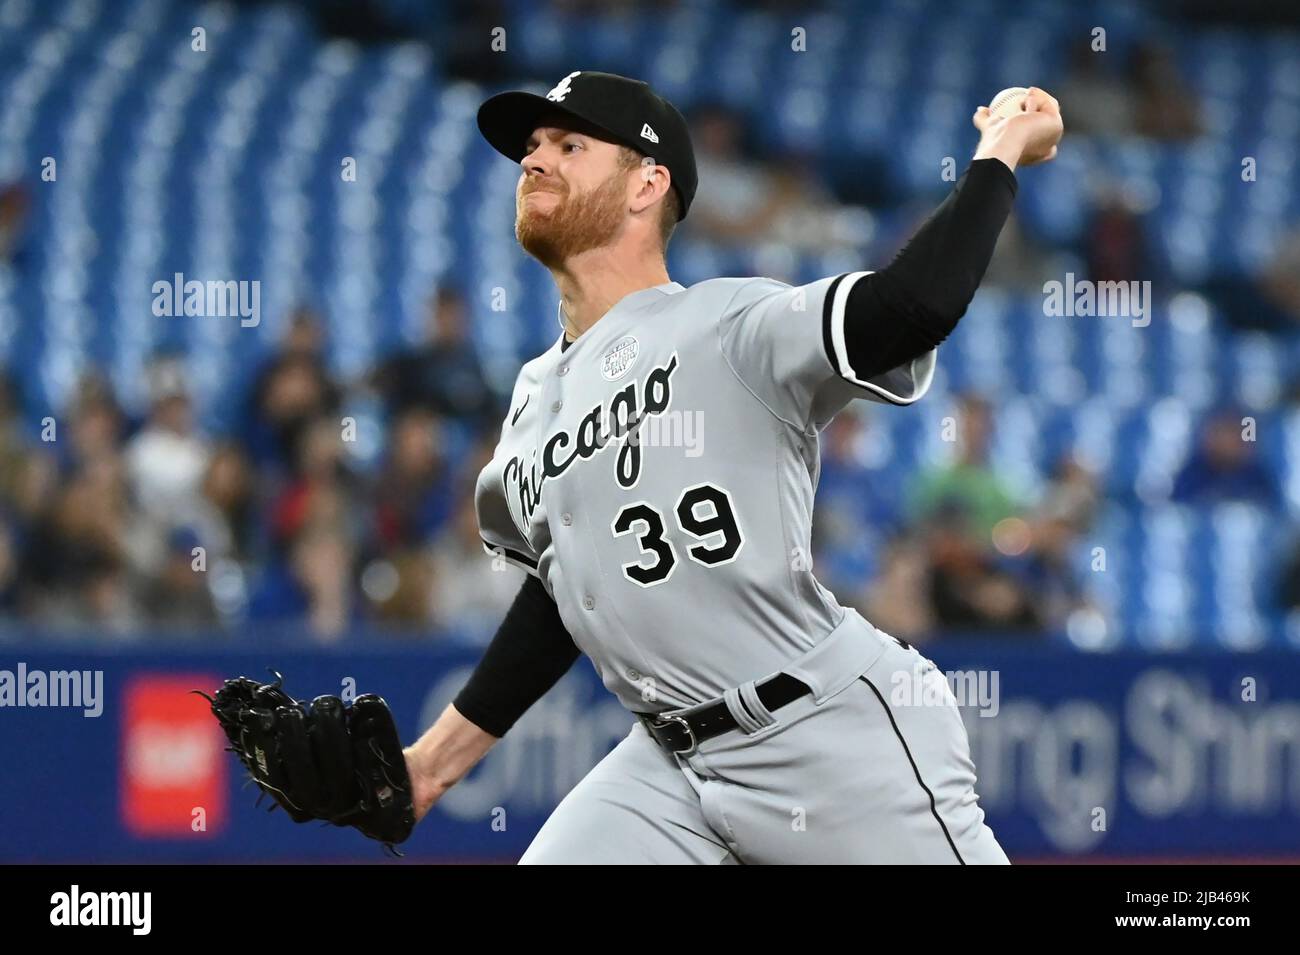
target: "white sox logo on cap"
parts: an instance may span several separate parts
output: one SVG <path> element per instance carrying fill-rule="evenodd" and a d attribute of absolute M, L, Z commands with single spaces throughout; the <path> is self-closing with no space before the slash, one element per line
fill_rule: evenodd
<path fill-rule="evenodd" d="M 546 99 L 556 102 L 563 102 L 569 93 L 572 80 L 579 75 L 581 71 L 575 71 L 567 76 L 559 83 L 546 95 Z"/>

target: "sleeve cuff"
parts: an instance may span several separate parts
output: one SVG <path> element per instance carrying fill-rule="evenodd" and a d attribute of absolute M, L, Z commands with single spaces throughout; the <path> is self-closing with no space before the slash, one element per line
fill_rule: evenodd
<path fill-rule="evenodd" d="M 867 379 L 860 378 L 851 364 L 845 330 L 845 315 L 849 294 L 855 284 L 873 272 L 861 271 L 842 275 L 832 284 L 825 297 L 823 308 L 823 342 L 827 358 L 836 374 L 843 380 L 868 392 L 868 397 L 891 404 L 904 406 L 914 403 L 928 392 L 935 373 L 936 351 L 932 349 L 913 361 Z"/>
<path fill-rule="evenodd" d="M 968 168 L 967 180 L 971 181 L 979 179 L 1000 180 L 1008 187 L 1013 198 L 1017 195 L 1018 187 L 1018 180 L 1015 174 L 1002 160 L 992 157 L 972 160 Z"/>
<path fill-rule="evenodd" d="M 484 549 L 491 557 L 503 559 L 507 562 L 524 570 L 535 576 L 540 577 L 538 570 L 538 563 L 526 554 L 515 550 L 498 545 L 494 545 L 485 539 L 481 539 Z"/>

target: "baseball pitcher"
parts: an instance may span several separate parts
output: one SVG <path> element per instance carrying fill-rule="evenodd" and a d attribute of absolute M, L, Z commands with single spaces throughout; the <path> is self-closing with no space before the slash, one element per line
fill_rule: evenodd
<path fill-rule="evenodd" d="M 679 111 L 641 82 L 601 72 L 570 73 L 545 96 L 511 91 L 486 100 L 478 114 L 479 129 L 494 148 L 518 164 L 516 239 L 555 277 L 564 331 L 549 349 L 521 368 L 494 457 L 477 481 L 477 511 L 485 547 L 530 575 L 468 683 L 424 736 L 405 751 L 417 820 L 584 654 L 635 719 L 631 731 L 563 800 L 522 858 L 525 863 L 1006 863 L 978 802 L 966 731 L 943 673 L 917 651 L 841 605 L 810 572 L 810 528 L 819 468 L 818 433 L 853 398 L 907 406 L 927 393 L 939 346 L 963 315 L 981 280 L 1016 193 L 1015 168 L 1053 159 L 1063 128 L 1057 100 L 1035 87 L 1010 117 L 975 111 L 979 148 L 952 192 L 886 268 L 828 276 L 797 288 L 766 278 L 716 278 L 684 289 L 667 275 L 664 249 L 697 192 L 696 166 L 687 126 Z M 894 704 L 890 690 L 896 673 L 916 674 L 928 703 Z"/>

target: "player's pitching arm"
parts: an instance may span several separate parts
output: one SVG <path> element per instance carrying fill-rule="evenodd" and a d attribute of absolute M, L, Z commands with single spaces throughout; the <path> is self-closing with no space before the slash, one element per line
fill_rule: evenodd
<path fill-rule="evenodd" d="M 541 698 L 570 668 L 580 653 L 562 622 L 556 604 L 536 576 L 529 575 L 467 684 L 422 737 L 405 751 L 417 823 L 440 797 L 472 769 L 535 701 Z"/>
<path fill-rule="evenodd" d="M 984 277 L 999 235 L 1009 214 L 1017 187 L 1015 168 L 1053 160 L 1064 129 L 1057 101 L 1040 88 L 1030 87 L 1022 102 L 1022 112 L 994 117 L 988 107 L 980 106 L 971 119 L 981 136 L 970 166 L 953 191 L 917 231 L 889 265 L 854 282 L 845 296 L 843 312 L 844 364 L 839 370 L 860 381 L 869 381 L 912 362 L 938 346 L 955 329 Z"/>
<path fill-rule="evenodd" d="M 1000 233 L 1010 212 L 1017 187 L 1015 168 L 1054 159 L 1063 130 L 1058 102 L 1043 90 L 1031 86 L 1022 104 L 1023 111 L 1008 117 L 991 115 L 988 107 L 979 107 L 971 120 L 982 135 L 968 170 L 947 198 L 925 222 L 888 266 L 855 282 L 845 298 L 844 327 L 846 370 L 865 381 L 913 361 L 939 345 L 955 328 L 983 279 Z"/>
<path fill-rule="evenodd" d="M 778 418 L 803 431 L 820 427 L 851 398 L 866 397 L 906 406 L 923 395 L 933 374 L 935 349 L 948 337 L 966 312 L 986 272 L 999 235 L 1013 207 L 1018 185 L 1015 169 L 1053 159 L 1063 129 L 1058 102 L 1040 88 L 1027 89 L 1018 112 L 1006 108 L 996 115 L 981 106 L 971 118 L 981 137 L 970 165 L 948 195 L 885 268 L 832 275 L 797 288 L 767 279 L 754 279 L 742 286 L 720 319 L 720 344 L 733 372 Z"/>

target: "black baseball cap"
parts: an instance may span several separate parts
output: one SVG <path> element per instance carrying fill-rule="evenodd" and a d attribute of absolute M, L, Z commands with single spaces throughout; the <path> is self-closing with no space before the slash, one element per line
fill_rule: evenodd
<path fill-rule="evenodd" d="M 685 119 L 673 105 L 653 91 L 646 83 L 614 74 L 592 71 L 577 71 L 569 74 L 545 96 L 521 91 L 504 92 L 488 98 L 479 109 L 476 120 L 483 136 L 496 150 L 517 163 L 526 155 L 525 144 L 545 114 L 553 112 L 572 116 L 598 129 L 610 140 L 638 151 L 670 169 L 672 184 L 681 198 L 679 220 L 684 218 L 697 189 L 697 173 L 693 150 Z"/>

